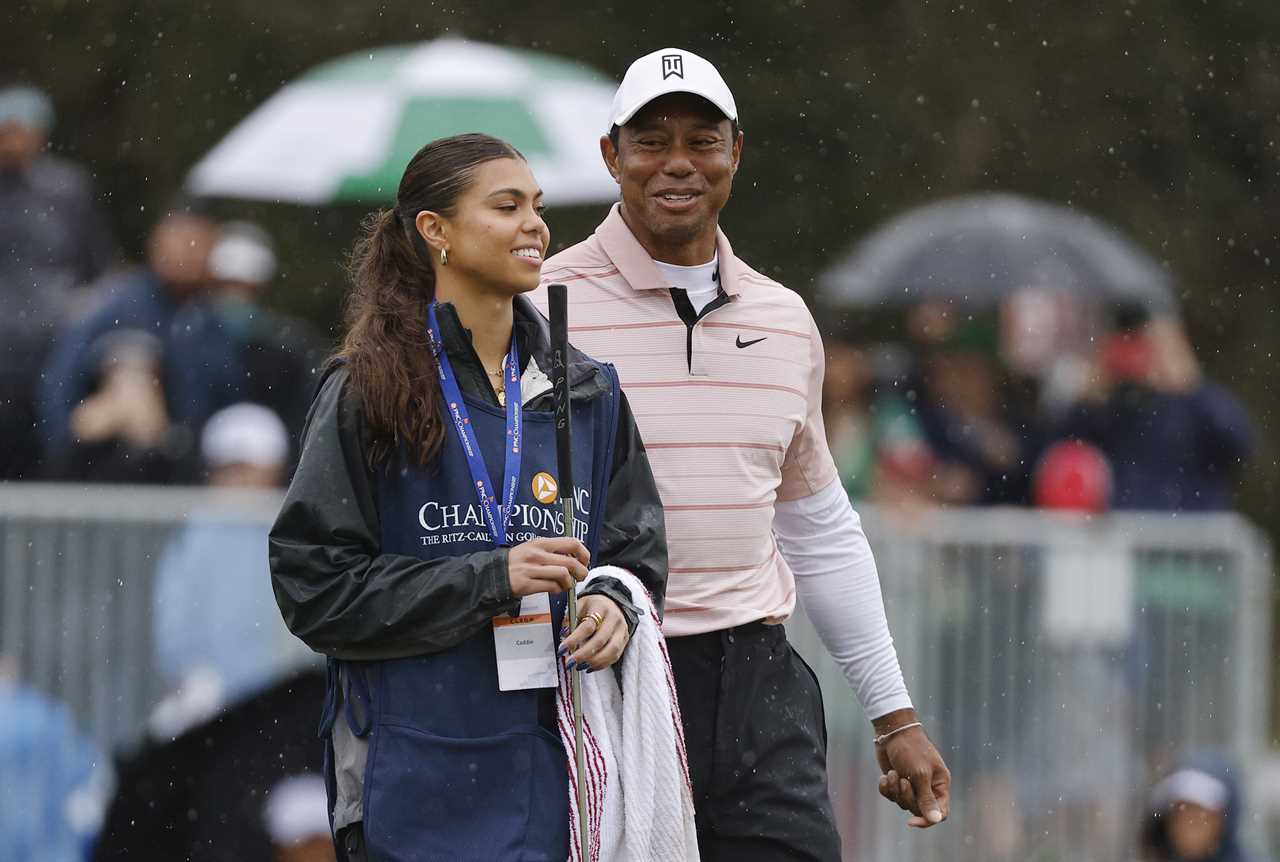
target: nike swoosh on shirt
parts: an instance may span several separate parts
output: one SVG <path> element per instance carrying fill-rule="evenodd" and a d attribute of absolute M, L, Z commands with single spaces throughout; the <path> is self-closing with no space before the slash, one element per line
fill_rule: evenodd
<path fill-rule="evenodd" d="M 744 342 L 739 334 L 736 339 L 735 343 L 738 348 L 745 348 L 767 339 L 767 336 Z"/>

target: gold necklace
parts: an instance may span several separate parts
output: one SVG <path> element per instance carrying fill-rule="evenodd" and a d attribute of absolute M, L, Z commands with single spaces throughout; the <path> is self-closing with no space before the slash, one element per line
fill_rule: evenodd
<path fill-rule="evenodd" d="M 486 373 L 492 377 L 497 381 L 493 386 L 499 405 L 505 407 L 505 390 L 504 369 L 493 371 L 486 369 Z"/>

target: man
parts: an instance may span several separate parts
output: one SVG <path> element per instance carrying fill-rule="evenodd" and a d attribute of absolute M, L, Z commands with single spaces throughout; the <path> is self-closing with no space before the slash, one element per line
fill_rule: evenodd
<path fill-rule="evenodd" d="M 78 288 L 101 275 L 114 261 L 114 242 L 96 200 L 96 193 L 88 172 L 76 165 L 49 154 L 46 147 L 53 122 L 53 106 L 47 94 L 26 85 L 0 88 L 0 297 L 8 311 L 0 320 L 0 437 L 6 444 L 0 451 L 0 480 L 33 476 L 39 453 L 35 413 L 37 382 L 58 324 L 81 292 Z"/>
<path fill-rule="evenodd" d="M 1234 486 L 1242 468 L 1255 451 L 1255 433 L 1247 410 L 1226 387 L 1204 376 L 1180 321 L 1170 315 L 1151 318 L 1143 306 L 1129 306 L 1117 311 L 1116 332 L 1103 341 L 1094 360 L 1094 370 L 1079 402 L 1067 413 L 1056 432 L 1060 438 L 1077 438 L 1097 445 L 1113 467 L 1112 509 L 1152 511 L 1219 511 L 1233 508 Z"/>
<path fill-rule="evenodd" d="M 249 698 L 219 711 L 214 717 L 163 740 L 154 739 L 116 761 L 115 795 L 110 801 L 91 856 L 94 862 L 183 859 L 204 862 L 242 862 L 246 860 L 283 860 L 278 851 L 282 836 L 268 806 L 277 792 L 290 786 L 281 783 L 294 776 L 323 774 L 323 758 L 315 741 L 314 704 L 324 698 L 325 673 L 309 670 L 288 677 Z"/>
<path fill-rule="evenodd" d="M 205 298 L 208 287 L 208 257 L 219 228 L 215 222 L 187 206 L 176 206 L 162 217 L 148 236 L 146 265 L 108 277 L 94 293 L 99 306 L 59 334 L 41 383 L 40 416 L 45 447 L 46 472 L 53 477 L 97 481 L 192 481 L 198 472 L 195 443 L 199 428 L 214 411 L 236 400 L 243 376 L 238 344 L 212 312 Z M 139 386 L 115 386 L 122 366 L 115 356 L 123 339 L 138 343 L 140 338 L 148 342 L 156 369 Z M 144 413 L 149 418 L 144 429 L 135 428 Z"/>
<path fill-rule="evenodd" d="M 4 834 L 3 857 L 8 859 L 77 860 L 86 858 L 103 815 L 113 777 L 108 759 L 87 736 L 68 706 L 18 679 L 18 664 L 12 657 L 0 654 L 0 741 L 0 834 Z"/>
<path fill-rule="evenodd" d="M 254 519 L 229 518 L 228 513 L 244 506 L 243 498 L 228 504 L 229 497 L 214 495 L 192 510 L 169 539 L 157 565 L 151 602 L 155 665 L 169 692 L 152 713 L 152 733 L 157 738 L 171 738 L 233 704 L 249 698 L 317 658 L 313 652 L 288 632 L 274 600 L 267 557 L 260 552 L 267 542 L 267 525 Z M 219 410 L 205 424 L 200 436 L 200 449 L 209 488 L 244 492 L 283 488 L 288 474 L 290 443 L 286 425 L 275 412 L 260 404 L 242 402 Z"/>
<path fill-rule="evenodd" d="M 1242 823 L 1247 822 L 1238 777 L 1241 773 L 1212 755 L 1201 755 L 1183 762 L 1153 788 L 1149 808 L 1142 823 L 1139 858 L 1145 862 L 1247 862 L 1254 858 L 1245 848 Z"/>
<path fill-rule="evenodd" d="M 323 342 L 305 322 L 271 309 L 264 304 L 277 270 L 277 259 L 269 234 L 248 221 L 224 224 L 208 259 L 212 284 L 212 309 L 224 328 L 239 342 L 244 375 L 237 392 L 240 399 L 272 408 L 285 423 L 291 441 L 299 440 L 326 352 Z M 295 465 L 298 451 L 290 451 L 287 466 Z"/>
<path fill-rule="evenodd" d="M 575 346 L 617 365 L 641 430 L 665 506 L 670 550 L 670 584 L 664 625 L 683 714 L 703 859 L 839 859 L 841 853 L 825 780 L 825 730 L 820 693 L 814 675 L 787 643 L 781 622 L 793 612 L 797 593 L 874 723 L 883 795 L 913 813 L 910 825 L 930 827 L 948 816 L 950 779 L 945 766 L 915 717 L 888 632 L 874 562 L 858 521 L 839 482 L 825 439 L 820 406 L 824 353 L 816 327 L 801 298 L 740 262 L 717 224 L 744 146 L 733 96 L 713 66 L 689 51 L 664 48 L 633 63 L 614 97 L 610 133 L 601 139 L 602 156 L 621 188 L 621 199 L 592 237 L 547 261 L 542 281 L 568 283 Z"/>

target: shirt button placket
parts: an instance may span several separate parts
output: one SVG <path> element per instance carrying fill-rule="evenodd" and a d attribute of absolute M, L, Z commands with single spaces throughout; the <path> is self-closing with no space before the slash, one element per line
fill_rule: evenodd
<path fill-rule="evenodd" d="M 705 351 L 706 346 L 705 341 L 706 331 L 700 321 L 693 326 L 691 340 L 690 375 L 694 377 L 710 377 Z"/>

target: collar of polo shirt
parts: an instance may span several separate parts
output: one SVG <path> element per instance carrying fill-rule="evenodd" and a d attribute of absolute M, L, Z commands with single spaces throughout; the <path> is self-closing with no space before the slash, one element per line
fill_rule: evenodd
<path fill-rule="evenodd" d="M 609 257 L 629 285 L 636 289 L 666 289 L 671 287 L 629 228 L 621 214 L 621 205 L 615 203 L 604 221 L 596 230 L 596 234 Z M 720 287 L 732 298 L 741 292 L 740 276 L 741 267 L 724 232 L 717 227 L 717 251 L 719 262 Z"/>

